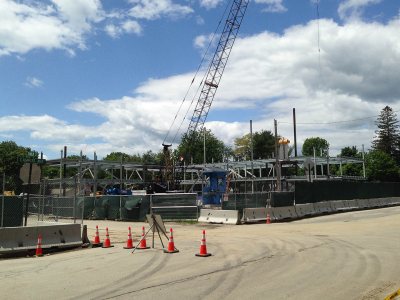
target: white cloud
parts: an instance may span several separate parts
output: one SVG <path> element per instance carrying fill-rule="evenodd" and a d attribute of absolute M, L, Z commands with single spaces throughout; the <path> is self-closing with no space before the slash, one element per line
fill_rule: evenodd
<path fill-rule="evenodd" d="M 210 35 L 202 35 L 195 37 L 195 38 L 193 43 L 196 48 L 203 50 L 207 48 L 211 41 L 213 41 L 213 39 L 214 35 L 212 34 L 208 34 Z M 215 41 L 217 39 L 215 38 L 214 38 Z"/>
<path fill-rule="evenodd" d="M 104 12 L 100 0 L 76 0 L 72 1 L 68 0 L 51 0 L 56 6 L 59 13 L 61 19 L 65 22 L 67 26 L 78 32 L 86 32 L 91 30 L 92 23 L 96 23 L 102 21 L 104 18 Z"/>
<path fill-rule="evenodd" d="M 205 7 L 207 9 L 211 9 L 217 7 L 221 2 L 222 4 L 223 0 L 200 0 L 200 6 Z"/>
<path fill-rule="evenodd" d="M 27 77 L 25 82 L 24 85 L 25 85 L 32 88 L 39 87 L 43 86 L 43 81 L 35 77 Z"/>
<path fill-rule="evenodd" d="M 344 146 L 365 144 L 367 149 L 374 135 L 374 118 L 341 123 L 345 120 L 353 120 L 377 115 L 386 104 L 396 110 L 400 110 L 400 80 L 398 73 L 400 58 L 400 20 L 396 19 L 386 24 L 355 22 L 340 25 L 331 20 L 320 19 L 321 44 L 321 53 L 319 58 L 317 43 L 317 21 L 289 28 L 281 35 L 265 32 L 237 39 L 211 109 L 212 118 L 205 125 L 226 143 L 233 143 L 233 139 L 249 132 L 248 119 L 253 119 L 253 131 L 273 129 L 273 118 L 279 121 L 279 133 L 291 139 L 292 134 L 291 113 L 294 106 L 297 114 L 299 146 L 309 136 L 319 136 L 326 138 L 331 145 L 333 154 Z M 150 79 L 137 87 L 133 96 L 110 100 L 94 98 L 73 103 L 68 107 L 77 112 L 92 113 L 105 120 L 95 126 L 85 126 L 67 123 L 49 116 L 30 117 L 26 116 L 0 118 L 0 134 L 9 134 L 19 130 L 29 132 L 32 138 L 52 143 L 82 145 L 95 143 L 96 150 L 105 153 L 125 149 L 129 153 L 142 153 L 148 150 L 160 151 L 161 144 L 194 75 L 190 72 L 165 78 Z M 182 109 L 172 130 L 174 136 L 193 97 L 193 90 Z M 222 121 L 231 113 L 239 114 L 244 122 Z M 186 130 L 189 122 L 185 119 L 181 132 Z M 201 79 L 200 75 L 193 85 L 195 90 Z M 194 107 L 188 110 L 190 118 Z"/>
<path fill-rule="evenodd" d="M 383 0 L 343 0 L 345 1 L 341 2 L 338 8 L 338 13 L 341 19 L 344 20 L 351 20 L 349 21 L 359 20 L 362 16 L 364 8 L 367 6 L 380 3 Z"/>
<path fill-rule="evenodd" d="M 255 3 L 261 4 L 265 4 L 268 6 L 262 10 L 268 12 L 278 13 L 287 11 L 287 9 L 283 4 L 283 0 L 255 0 Z"/>
<path fill-rule="evenodd" d="M 85 34 L 92 30 L 92 23 L 101 21 L 103 12 L 99 0 L 81 0 L 77 1 L 59 0 L 54 0 L 52 5 L 46 5 L 38 1 L 21 2 L 10 0 L 2 0 L 0 3 L 0 55 L 20 54 L 24 54 L 33 49 L 39 48 L 47 50 L 61 49 L 66 51 L 71 54 L 74 54 L 74 48 L 86 49 Z"/>
<path fill-rule="evenodd" d="M 133 34 L 140 35 L 142 32 L 142 28 L 138 22 L 133 20 L 126 20 L 118 25 L 110 24 L 106 25 L 104 30 L 109 36 L 113 38 L 117 38 L 121 36 L 123 34 Z"/>
<path fill-rule="evenodd" d="M 130 9 L 129 14 L 130 16 L 135 18 L 140 19 L 152 20 L 161 18 L 162 16 L 173 17 L 173 18 L 178 17 L 184 16 L 192 13 L 193 9 L 188 6 L 177 4 L 170 0 L 130 0 L 129 2 L 133 4 L 133 7 Z"/>
<path fill-rule="evenodd" d="M 141 34 L 142 30 L 142 28 L 138 22 L 133 20 L 126 20 L 122 25 L 123 30 L 127 33 L 133 33 L 139 35 Z"/>

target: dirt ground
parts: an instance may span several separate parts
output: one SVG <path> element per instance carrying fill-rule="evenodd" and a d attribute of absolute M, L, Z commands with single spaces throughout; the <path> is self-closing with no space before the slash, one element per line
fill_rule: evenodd
<path fill-rule="evenodd" d="M 127 241 L 128 226 L 132 227 L 134 245 L 139 240 L 142 226 L 148 227 L 147 223 L 107 221 L 83 221 L 88 227 L 89 238 L 93 240 L 96 224 L 100 229 L 101 240 L 105 238 L 105 227 L 109 228 L 111 242 L 115 247 L 105 249 L 99 248 L 82 249 L 53 254 L 38 258 L 0 259 L 0 284 L 1 298 L 8 299 L 165 299 L 333 299 L 381 299 L 400 288 L 400 207 L 386 208 L 338 214 L 306 219 L 288 223 L 240 225 L 193 224 L 187 223 L 166 223 L 166 229 L 173 228 L 175 245 L 181 252 L 173 254 L 164 254 L 157 236 L 154 249 L 132 251 L 123 249 Z M 212 257 L 200 258 L 194 255 L 199 252 L 202 229 L 206 229 L 207 249 Z M 151 245 L 150 236 L 146 244 Z"/>

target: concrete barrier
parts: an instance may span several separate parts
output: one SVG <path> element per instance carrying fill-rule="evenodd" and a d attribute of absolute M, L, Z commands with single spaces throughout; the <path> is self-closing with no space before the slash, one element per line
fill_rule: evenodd
<path fill-rule="evenodd" d="M 398 197 L 392 197 L 394 198 L 389 198 L 391 199 L 390 203 L 392 204 L 390 205 L 399 205 L 400 203 L 400 198 Z"/>
<path fill-rule="evenodd" d="M 380 199 L 381 207 L 386 207 L 390 206 L 390 198 L 382 198 Z"/>
<path fill-rule="evenodd" d="M 210 223 L 227 224 L 238 224 L 239 222 L 239 214 L 238 210 L 221 210 L 205 209 L 201 209 L 200 212 L 200 217 L 198 218 L 198 222 Z"/>
<path fill-rule="evenodd" d="M 244 208 L 243 210 L 243 214 L 242 221 L 245 223 L 250 223 L 255 222 L 266 221 L 267 215 L 267 208 Z"/>
<path fill-rule="evenodd" d="M 357 200 L 347 200 L 348 207 L 350 210 L 354 210 L 359 208 L 358 205 L 358 204 Z"/>
<path fill-rule="evenodd" d="M 0 228 L 0 254 L 13 253 L 36 249 L 39 233 L 42 237 L 42 249 L 51 248 L 64 248 L 77 247 L 82 245 L 81 230 L 80 224 L 51 224 L 47 223 L 45 225 L 22 227 L 10 227 Z"/>
<path fill-rule="evenodd" d="M 368 199 L 357 199 L 357 204 L 359 209 L 365 209 L 370 207 L 369 204 L 369 203 Z"/>
<path fill-rule="evenodd" d="M 346 207 L 343 200 L 336 200 L 334 201 L 330 201 L 331 207 L 333 212 L 339 212 L 347 209 L 346 208 Z"/>
<path fill-rule="evenodd" d="M 314 208 L 317 213 L 322 214 L 331 213 L 333 211 L 329 202 L 329 201 L 325 202 L 318 202 L 314 203 Z"/>
<path fill-rule="evenodd" d="M 309 204 L 296 204 L 295 206 L 295 210 L 299 218 L 300 217 L 308 217 L 316 214 L 314 208 L 314 207 L 312 203 L 307 203 Z"/>
<path fill-rule="evenodd" d="M 272 216 L 273 220 L 277 221 L 294 219 L 298 218 L 298 215 L 297 214 L 294 206 L 286 206 L 284 207 L 273 207 L 271 208 Z"/>
<path fill-rule="evenodd" d="M 370 206 L 370 208 L 375 208 L 380 206 L 379 200 L 375 198 L 371 199 L 368 199 Z"/>

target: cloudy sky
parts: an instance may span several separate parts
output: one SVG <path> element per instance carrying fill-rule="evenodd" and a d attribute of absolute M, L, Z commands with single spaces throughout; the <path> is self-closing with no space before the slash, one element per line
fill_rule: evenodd
<path fill-rule="evenodd" d="M 194 107 L 190 105 L 203 75 L 202 71 L 198 74 L 185 102 L 184 97 L 225 8 L 232 1 L 224 0 L 0 0 L 0 141 L 11 140 L 45 153 L 48 158 L 57 158 L 64 144 L 69 147 L 69 154 L 77 154 L 81 150 L 91 158 L 95 150 L 100 158 L 113 150 L 133 154 L 159 150 L 168 130 L 173 125 L 167 142 L 172 142 L 172 137 L 185 131 Z M 374 121 L 382 108 L 388 104 L 396 111 L 400 111 L 400 2 L 394 0 L 251 0 L 230 58 L 205 126 L 227 144 L 233 145 L 234 139 L 249 132 L 249 120 L 253 120 L 253 131 L 273 130 L 273 118 L 278 120 L 279 134 L 292 140 L 292 108 L 296 108 L 299 148 L 306 137 L 319 136 L 328 140 L 333 154 L 345 146 L 369 147 L 375 131 Z"/>

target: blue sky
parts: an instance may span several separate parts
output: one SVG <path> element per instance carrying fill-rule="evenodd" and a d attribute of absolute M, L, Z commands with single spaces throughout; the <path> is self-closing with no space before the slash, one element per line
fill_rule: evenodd
<path fill-rule="evenodd" d="M 74 0 L 22 1 L 0 0 L 0 89 L 1 93 L 0 140 L 13 140 L 20 144 L 44 152 L 47 157 L 54 159 L 65 144 L 75 154 L 82 150 L 91 158 L 95 150 L 100 157 L 115 150 L 130 153 L 142 153 L 149 150 L 158 152 L 196 70 L 206 46 L 225 8 L 232 1 L 220 0 Z M 369 146 L 375 131 L 374 118 L 386 104 L 396 111 L 400 109 L 400 77 L 398 73 L 400 65 L 400 2 L 393 0 L 303 0 L 252 0 L 249 4 L 241 29 L 211 109 L 206 126 L 228 145 L 249 131 L 249 120 L 253 119 L 253 130 L 272 129 L 274 118 L 278 120 L 280 134 L 292 139 L 291 109 L 296 106 L 299 147 L 306 137 L 319 136 L 329 140 L 333 154 L 345 146 Z M 194 91 L 191 91 L 189 99 L 178 116 L 178 124 L 184 119 L 183 132 L 188 124 L 184 116 Z M 196 79 L 194 86 L 198 85 L 202 72 Z M 172 131 L 174 135 L 178 128 L 174 125 Z M 317 4 L 320 17 L 317 21 Z"/>

